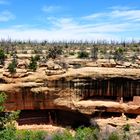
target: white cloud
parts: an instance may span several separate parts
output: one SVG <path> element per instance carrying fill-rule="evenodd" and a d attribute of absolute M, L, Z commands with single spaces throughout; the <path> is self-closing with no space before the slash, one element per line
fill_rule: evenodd
<path fill-rule="evenodd" d="M 57 40 L 55 41 L 62 40 L 87 40 L 92 41 L 90 40 L 104 39 L 108 39 L 108 40 L 112 38 L 116 39 L 116 37 L 108 34 L 100 33 L 88 33 L 82 32 L 78 33 L 78 32 L 73 30 L 70 32 L 67 31 L 69 30 L 53 30 L 49 31 L 44 29 L 30 29 L 22 31 L 17 29 L 0 29 L 0 37 L 3 39 L 12 38 L 10 39 L 19 40 L 30 40 L 28 39 L 35 40 L 40 40 L 38 41 L 45 40 L 50 40 L 48 41 Z"/>
<path fill-rule="evenodd" d="M 7 21 L 15 19 L 15 15 L 14 15 L 10 12 L 7 10 L 6 11 L 0 12 L 0 22 L 7 22 Z"/>
<path fill-rule="evenodd" d="M 109 7 L 108 9 L 115 10 L 128 10 L 135 9 L 135 7 L 130 7 L 132 8 L 125 6 L 111 6 L 113 7 Z"/>
<path fill-rule="evenodd" d="M 9 1 L 5 0 L 0 0 L 0 5 L 5 5 L 9 4 Z"/>
<path fill-rule="evenodd" d="M 139 21 L 140 19 L 140 10 L 131 9 L 127 7 L 112 7 L 112 10 L 107 12 L 103 12 L 99 13 L 101 12 L 97 13 L 94 13 L 90 15 L 83 17 L 83 19 L 88 20 L 103 19 L 110 20 L 114 19 L 123 20 L 131 20 L 131 22 L 134 21 Z"/>
<path fill-rule="evenodd" d="M 97 25 L 91 24 L 81 25 L 77 23 L 71 19 L 67 19 L 64 18 L 60 19 L 54 19 L 56 20 L 52 22 L 54 23 L 52 24 L 57 23 L 55 26 L 48 30 L 46 29 L 39 29 L 35 28 L 25 25 L 16 25 L 8 29 L 0 29 L 0 37 L 5 39 L 11 37 L 11 39 L 18 40 L 30 40 L 28 39 L 35 40 L 40 40 L 38 41 L 45 40 L 50 40 L 48 41 L 57 40 L 90 40 L 88 41 L 95 40 L 104 40 L 102 39 L 111 40 L 117 40 L 133 38 L 133 35 L 132 37 L 128 36 L 129 37 L 123 36 L 121 36 L 121 32 L 128 31 L 128 29 L 132 26 L 129 24 L 114 24 L 110 23 L 106 24 L 95 24 Z M 118 35 L 115 34 L 120 33 L 120 35 Z"/>
<path fill-rule="evenodd" d="M 12 27 L 8 29 L 0 29 L 0 37 L 3 38 L 7 38 L 11 37 L 12 39 L 27 40 L 31 39 L 32 40 L 50 40 L 48 41 L 57 40 L 90 40 L 88 41 L 95 40 L 101 40 L 105 39 L 108 40 L 112 39 L 117 40 L 121 40 L 122 36 L 119 36 L 115 35 L 115 34 L 123 31 L 127 28 L 125 27 L 129 28 L 129 25 L 123 24 L 102 24 L 95 25 L 89 24 L 85 25 L 81 25 L 77 23 L 70 18 L 71 19 L 65 18 L 67 19 L 64 18 L 60 19 L 55 19 L 54 23 L 57 23 L 55 26 L 48 30 L 46 29 L 40 29 L 29 27 L 28 29 L 27 24 L 24 29 L 24 25 L 19 25 Z"/>
<path fill-rule="evenodd" d="M 81 24 L 80 22 L 73 20 L 75 19 L 69 18 L 50 18 L 51 23 L 53 24 L 53 28 L 57 30 L 58 29 L 62 30 L 66 30 L 70 32 L 73 30 L 80 33 L 84 32 L 95 33 L 119 33 L 125 31 L 129 31 L 138 30 L 136 29 L 140 27 L 140 24 L 135 24 L 135 27 L 131 28 L 133 26 L 132 23 L 125 22 L 119 23 L 110 22 L 94 23 L 90 22 L 90 23 Z"/>
<path fill-rule="evenodd" d="M 82 19 L 89 20 L 93 20 L 101 17 L 106 16 L 106 13 L 96 13 L 86 16 L 82 17 Z"/>
<path fill-rule="evenodd" d="M 125 40 L 133 38 L 134 39 L 138 39 L 140 34 L 140 25 L 138 20 L 140 19 L 140 10 L 130 9 L 120 10 L 120 8 L 118 9 L 114 9 L 107 12 L 99 13 L 94 13 L 90 15 L 83 17 L 76 18 L 72 17 L 67 18 L 61 17 L 45 17 L 46 23 L 49 23 L 50 27 L 40 29 L 36 27 L 38 26 L 32 25 L 32 26 L 27 24 L 21 25 L 17 25 L 10 27 L 7 29 L 0 29 L 0 38 L 7 38 L 11 37 L 12 39 L 29 40 L 29 39 L 34 40 L 51 40 L 49 41 L 56 40 L 99 40 L 103 39 L 110 40 L 119 40 L 123 39 Z M 46 12 L 53 11 L 52 8 L 48 8 L 50 9 L 46 9 Z M 96 18 L 100 20 L 98 21 L 94 22 Z M 137 35 L 134 34 L 137 33 Z"/>
<path fill-rule="evenodd" d="M 140 10 L 114 10 L 116 11 L 112 11 L 110 16 L 112 16 L 114 18 L 122 18 L 124 20 L 140 20 Z"/>
<path fill-rule="evenodd" d="M 55 12 L 61 9 L 60 8 L 59 6 L 43 6 L 42 9 L 42 11 L 48 13 Z"/>

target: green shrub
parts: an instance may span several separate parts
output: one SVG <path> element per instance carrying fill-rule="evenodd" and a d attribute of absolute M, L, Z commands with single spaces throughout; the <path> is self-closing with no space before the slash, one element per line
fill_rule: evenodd
<path fill-rule="evenodd" d="M 49 59 L 50 58 L 54 59 L 61 55 L 62 55 L 63 51 L 61 46 L 54 46 L 52 47 L 48 49 L 50 50 L 48 50 L 46 58 Z"/>
<path fill-rule="evenodd" d="M 3 65 L 4 65 L 5 57 L 5 55 L 4 50 L 0 49 L 0 64 Z"/>
<path fill-rule="evenodd" d="M 79 52 L 78 53 L 78 58 L 88 58 L 89 57 L 89 53 L 85 51 L 81 51 Z"/>
<path fill-rule="evenodd" d="M 130 131 L 130 126 L 131 125 L 127 124 L 123 126 L 123 130 L 126 131 Z"/>
<path fill-rule="evenodd" d="M 17 140 L 44 140 L 46 135 L 48 134 L 44 131 L 39 131 L 25 130 L 19 130 L 16 132 L 16 136 Z"/>
<path fill-rule="evenodd" d="M 10 112 L 2 113 L 4 114 L 0 116 L 0 130 L 3 130 L 7 128 L 8 127 L 9 129 L 10 124 L 12 126 L 13 125 L 14 127 L 14 119 L 15 121 L 18 117 L 20 112 L 18 111 L 13 111 L 15 112 Z M 0 112 L 4 112 L 4 108 L 5 109 L 3 105 L 7 97 L 5 93 L 1 92 L 3 93 L 0 93 Z"/>
<path fill-rule="evenodd" d="M 17 139 L 16 138 L 16 133 L 15 135 L 16 130 L 14 126 L 7 126 L 9 127 L 5 127 L 7 128 L 1 131 L 0 132 L 0 140 L 19 140 Z"/>
<path fill-rule="evenodd" d="M 17 61 L 16 59 L 13 59 L 11 63 L 9 63 L 8 68 L 9 72 L 12 74 L 16 73 Z"/>
<path fill-rule="evenodd" d="M 0 115 L 0 140 L 17 140 L 16 137 L 16 133 L 15 135 L 16 130 L 14 121 L 18 118 L 19 111 L 15 111 L 17 112 L 6 113 L 8 112 L 4 113 L 2 114 L 4 115 Z M 6 99 L 6 94 L 4 93 L 0 93 L 0 112 L 1 114 L 4 110 L 3 102 L 4 103 Z"/>
<path fill-rule="evenodd" d="M 9 72 L 12 74 L 16 73 L 16 67 L 15 62 L 14 64 L 13 62 L 9 64 L 8 67 Z"/>
<path fill-rule="evenodd" d="M 32 52 L 35 54 L 42 54 L 42 49 L 40 48 L 36 49 Z"/>
<path fill-rule="evenodd" d="M 33 57 L 32 55 L 30 62 L 28 66 L 29 69 L 33 71 L 36 71 L 37 67 L 37 61 L 41 60 L 40 59 L 40 55 L 36 55 Z"/>
<path fill-rule="evenodd" d="M 108 140 L 120 140 L 120 139 L 117 133 L 114 132 L 110 134 Z"/>
<path fill-rule="evenodd" d="M 37 61 L 35 57 L 31 57 L 30 64 L 29 62 L 28 68 L 33 71 L 36 71 L 37 67 Z"/>
<path fill-rule="evenodd" d="M 7 97 L 5 93 L 3 92 L 1 92 L 0 95 L 0 112 L 3 112 L 4 111 L 4 107 L 3 104 Z"/>
<path fill-rule="evenodd" d="M 125 49 L 120 47 L 116 49 L 114 53 L 114 59 L 117 60 L 123 60 L 124 58 L 124 53 Z"/>
<path fill-rule="evenodd" d="M 68 130 L 63 131 L 65 132 L 58 132 L 53 134 L 52 139 L 53 140 L 74 140 L 73 136 L 72 135 Z"/>
<path fill-rule="evenodd" d="M 86 127 L 82 128 L 78 128 L 75 135 L 75 140 L 98 140 L 99 138 L 99 129 L 95 128 Z"/>
<path fill-rule="evenodd" d="M 35 55 L 34 58 L 37 62 L 38 61 L 40 60 L 40 55 Z"/>
<path fill-rule="evenodd" d="M 68 54 L 72 55 L 75 55 L 75 52 L 71 52 Z"/>

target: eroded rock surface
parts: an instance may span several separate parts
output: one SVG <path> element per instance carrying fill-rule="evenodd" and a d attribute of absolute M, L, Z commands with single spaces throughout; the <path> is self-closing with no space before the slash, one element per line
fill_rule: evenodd
<path fill-rule="evenodd" d="M 7 110 L 19 110 L 50 109 L 60 109 L 76 111 L 80 112 L 83 114 L 93 115 L 96 112 L 116 112 L 125 113 L 140 114 L 140 105 L 139 101 L 140 101 L 139 97 L 140 91 L 140 73 L 139 69 L 127 69 L 107 68 L 87 67 L 82 68 L 74 69 L 69 69 L 63 73 L 54 74 L 50 75 L 46 74 L 46 68 L 40 68 L 35 72 L 29 72 L 22 70 L 16 72 L 15 76 L 10 76 L 5 72 L 1 75 L 1 79 L 0 90 L 5 92 L 9 96 L 5 105 Z M 58 66 L 57 69 L 55 67 L 55 71 L 59 71 Z M 22 73 L 25 76 L 21 76 Z"/>

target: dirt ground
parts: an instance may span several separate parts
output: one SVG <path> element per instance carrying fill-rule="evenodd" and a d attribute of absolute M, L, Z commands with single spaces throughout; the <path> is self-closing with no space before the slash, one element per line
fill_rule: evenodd
<path fill-rule="evenodd" d="M 50 124 L 48 125 L 43 124 L 45 125 L 39 125 L 33 124 L 35 125 L 19 125 L 21 126 L 18 125 L 16 126 L 18 130 L 41 130 L 46 131 L 50 133 L 55 132 L 61 130 L 62 130 L 66 129 L 60 126 L 55 126 Z"/>

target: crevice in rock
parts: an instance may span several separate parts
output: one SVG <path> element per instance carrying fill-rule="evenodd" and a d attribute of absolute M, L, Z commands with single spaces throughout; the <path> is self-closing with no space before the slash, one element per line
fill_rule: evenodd
<path fill-rule="evenodd" d="M 122 113 L 120 112 L 106 112 L 102 111 L 98 111 L 93 114 L 92 115 L 93 118 L 106 118 L 117 117 L 121 117 L 122 115 Z"/>
<path fill-rule="evenodd" d="M 104 79 L 90 79 L 92 78 L 78 79 L 71 82 L 75 83 L 70 87 L 76 90 L 77 88 L 78 93 L 76 93 L 76 95 L 81 97 L 82 100 L 93 99 L 98 99 L 107 100 L 105 99 L 117 101 L 117 99 L 123 97 L 123 100 L 126 101 L 131 101 L 133 100 L 133 96 L 139 96 L 140 94 L 140 81 L 138 80 L 134 80 L 126 78 L 116 77 L 118 78 Z"/>
<path fill-rule="evenodd" d="M 0 78 L 0 84 L 7 84 L 7 81 L 2 78 Z"/>
<path fill-rule="evenodd" d="M 50 109 L 48 110 L 22 110 L 19 116 L 19 117 L 18 121 L 19 125 L 30 124 L 28 125 L 35 124 L 50 124 L 64 126 L 69 126 L 73 128 L 76 128 L 80 126 L 89 126 L 90 124 L 89 117 L 82 114 L 78 112 L 75 112 L 63 110 Z"/>

